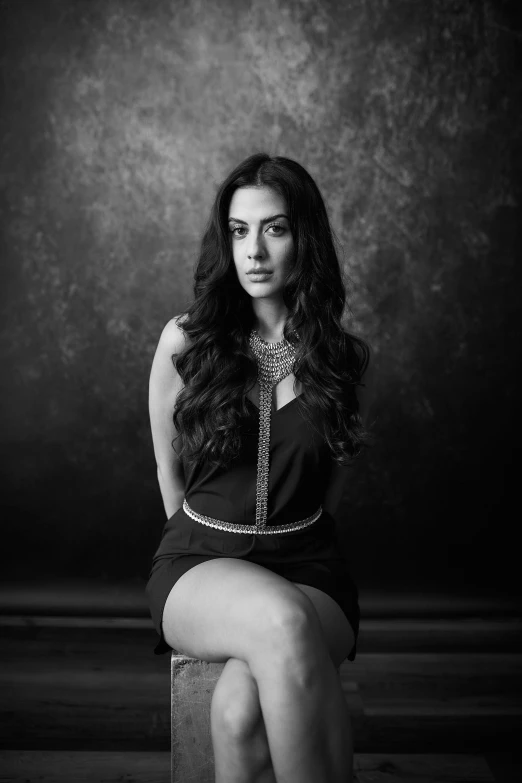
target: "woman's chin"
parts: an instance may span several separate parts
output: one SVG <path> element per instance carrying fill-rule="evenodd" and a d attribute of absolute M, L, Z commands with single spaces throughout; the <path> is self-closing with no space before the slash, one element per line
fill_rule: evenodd
<path fill-rule="evenodd" d="M 263 299 L 268 298 L 277 300 L 282 299 L 282 290 L 278 288 L 266 288 L 262 291 L 259 287 L 253 290 L 252 291 L 253 287 L 248 287 L 246 290 L 249 295 L 252 299 Z"/>

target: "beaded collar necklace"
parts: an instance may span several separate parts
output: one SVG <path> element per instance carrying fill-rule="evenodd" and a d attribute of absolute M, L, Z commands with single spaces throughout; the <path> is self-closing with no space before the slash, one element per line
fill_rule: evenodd
<path fill-rule="evenodd" d="M 261 338 L 254 328 L 249 335 L 249 344 L 256 359 L 258 370 L 258 380 L 260 391 L 258 456 L 256 494 L 256 528 L 266 529 L 267 520 L 270 432 L 270 426 L 272 403 L 272 389 L 279 382 L 293 372 L 296 352 L 295 347 L 285 338 L 275 343 L 268 343 Z"/>

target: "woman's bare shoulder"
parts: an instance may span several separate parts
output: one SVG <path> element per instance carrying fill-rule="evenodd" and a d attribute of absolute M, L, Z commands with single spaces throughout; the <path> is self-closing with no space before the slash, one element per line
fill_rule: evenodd
<path fill-rule="evenodd" d="M 158 348 L 171 354 L 178 354 L 185 350 L 189 342 L 189 338 L 183 328 L 183 324 L 188 317 L 186 313 L 171 318 L 165 326 L 161 334 Z"/>

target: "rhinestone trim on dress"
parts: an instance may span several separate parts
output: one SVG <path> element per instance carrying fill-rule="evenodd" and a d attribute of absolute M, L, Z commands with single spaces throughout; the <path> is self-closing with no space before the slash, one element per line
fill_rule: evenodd
<path fill-rule="evenodd" d="M 183 502 L 183 509 L 187 515 L 196 521 L 213 528 L 231 532 L 261 534 L 270 534 L 291 532 L 302 529 L 311 525 L 322 515 L 322 506 L 312 515 L 303 520 L 298 521 L 284 525 L 268 526 L 261 528 L 257 525 L 244 525 L 236 523 L 231 523 L 200 514 L 191 509 L 185 498 Z"/>

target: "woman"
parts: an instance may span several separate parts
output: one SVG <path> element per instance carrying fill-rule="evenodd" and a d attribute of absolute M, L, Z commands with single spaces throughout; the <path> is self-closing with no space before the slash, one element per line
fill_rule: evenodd
<path fill-rule="evenodd" d="M 160 635 L 157 654 L 173 649 L 210 662 L 227 662 L 211 699 L 211 725 L 217 783 L 344 783 L 351 779 L 352 749 L 349 717 L 337 669 L 345 658 L 354 659 L 359 622 L 358 595 L 339 550 L 333 516 L 340 501 L 349 463 L 365 441 L 357 393 L 368 362 L 368 347 L 340 326 L 346 296 L 323 199 L 310 175 L 295 161 L 256 153 L 237 167 L 219 188 L 204 237 L 195 276 L 195 300 L 186 313 L 169 322 L 162 333 L 152 367 L 150 382 L 150 415 L 159 484 L 168 518 L 146 588 L 153 621 Z"/>

